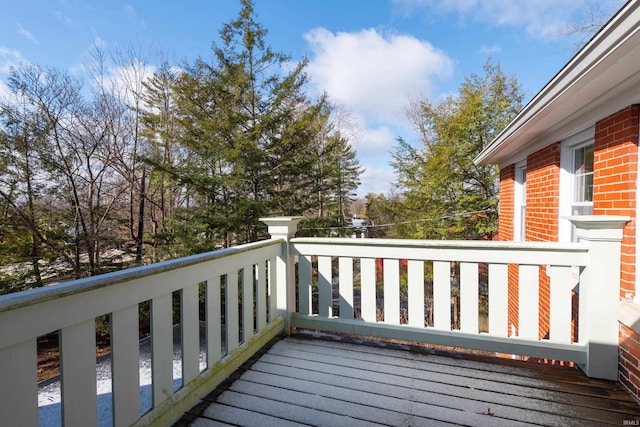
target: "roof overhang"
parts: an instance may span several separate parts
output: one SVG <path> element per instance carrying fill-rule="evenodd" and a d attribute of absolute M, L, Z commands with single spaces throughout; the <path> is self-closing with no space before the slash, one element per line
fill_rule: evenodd
<path fill-rule="evenodd" d="M 625 5 L 555 76 L 521 111 L 505 128 L 474 160 L 479 164 L 496 164 L 503 166 L 518 162 L 546 145 L 563 140 L 595 124 L 598 120 L 630 105 L 640 103 L 640 1 L 632 0 Z"/>

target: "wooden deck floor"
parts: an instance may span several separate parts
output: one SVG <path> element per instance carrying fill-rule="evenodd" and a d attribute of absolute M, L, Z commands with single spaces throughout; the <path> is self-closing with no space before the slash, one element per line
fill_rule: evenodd
<path fill-rule="evenodd" d="M 411 351 L 397 345 L 363 345 L 343 340 L 311 339 L 304 336 L 294 336 L 275 342 L 267 351 L 248 363 L 231 378 L 188 412 L 177 424 L 197 426 L 231 425 L 262 426 L 370 426 L 375 425 L 398 426 L 454 425 L 477 426 L 516 426 L 520 425 L 571 426 L 634 425 L 640 418 L 640 408 L 626 392 L 619 390 L 613 382 L 591 380 L 580 373 L 577 369 L 429 350 Z"/>

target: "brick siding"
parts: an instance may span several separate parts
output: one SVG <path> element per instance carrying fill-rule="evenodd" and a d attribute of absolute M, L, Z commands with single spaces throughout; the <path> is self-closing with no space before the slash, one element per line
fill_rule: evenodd
<path fill-rule="evenodd" d="M 636 400 L 640 400 L 640 337 L 638 333 L 620 324 L 620 329 L 619 366 L 619 370 L 618 377 L 620 382 L 630 393 Z"/>
<path fill-rule="evenodd" d="M 635 273 L 636 191 L 638 156 L 639 106 L 635 105 L 626 108 L 598 122 L 595 131 L 594 176 L 594 205 L 593 214 L 598 215 L 624 215 L 632 218 L 625 228 L 623 234 L 621 264 L 621 281 L 620 292 L 621 298 L 633 297 L 635 290 Z"/>
<path fill-rule="evenodd" d="M 510 165 L 500 170 L 499 193 L 499 201 L 498 236 L 498 240 L 504 240 L 506 241 L 513 240 L 514 236 L 514 227 L 513 229 L 514 217 L 515 189 L 515 165 Z"/>
<path fill-rule="evenodd" d="M 594 162 L 594 193 L 593 214 L 598 215 L 622 215 L 632 217 L 624 230 L 622 244 L 620 298 L 631 298 L 635 295 L 636 267 L 636 188 L 638 168 L 638 144 L 640 136 L 640 105 L 632 105 L 598 121 L 595 127 Z M 558 241 L 560 143 L 554 143 L 529 156 L 527 160 L 527 207 L 525 240 L 530 241 Z M 637 333 L 620 324 L 619 380 L 640 402 L 640 338 Z M 500 207 L 499 236 L 501 240 L 513 240 L 515 166 L 511 165 L 502 169 L 500 180 Z M 543 267 L 540 273 L 540 336 L 548 329 L 549 282 Z M 517 269 L 510 265 L 509 302 L 509 321 L 517 326 Z M 573 301 L 574 337 L 577 336 L 577 297 Z"/>
<path fill-rule="evenodd" d="M 527 208 L 525 228 L 525 241 L 558 241 L 558 230 L 560 179 L 560 142 L 549 145 L 527 157 L 527 189 L 526 200 Z M 548 337 L 550 325 L 550 280 L 545 267 L 541 266 L 539 270 L 539 338 Z"/>
<path fill-rule="evenodd" d="M 620 298 L 631 298 L 635 295 L 636 239 L 636 187 L 638 167 L 638 150 L 640 115 L 640 106 L 634 104 L 596 123 L 595 138 L 594 171 L 594 215 L 623 215 L 631 217 L 631 221 L 624 227 L 621 251 L 621 273 Z M 619 381 L 636 399 L 640 401 L 640 340 L 638 334 L 625 326 L 620 324 L 619 335 Z"/>
<path fill-rule="evenodd" d="M 508 241 L 514 239 L 514 214 L 515 192 L 515 165 L 510 165 L 500 170 L 499 196 L 499 210 L 498 239 Z M 518 317 L 518 267 L 515 263 L 508 266 L 508 323 L 516 328 L 519 328 Z M 511 326 L 507 334 L 511 335 Z"/>
<path fill-rule="evenodd" d="M 558 230 L 560 179 L 560 142 L 548 146 L 527 157 L 527 187 L 526 202 L 527 206 L 525 240 L 530 241 L 558 241 Z"/>

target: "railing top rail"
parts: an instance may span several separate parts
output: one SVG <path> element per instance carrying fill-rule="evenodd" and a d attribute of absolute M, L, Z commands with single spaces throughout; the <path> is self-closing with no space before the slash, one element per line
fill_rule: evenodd
<path fill-rule="evenodd" d="M 0 313 L 18 308 L 68 296 L 117 284 L 206 262 L 221 259 L 253 250 L 283 243 L 284 239 L 271 239 L 222 249 L 170 260 L 143 266 L 135 267 L 90 277 L 75 280 L 50 286 L 28 290 L 0 296 Z"/>
<path fill-rule="evenodd" d="M 406 239 L 386 239 L 364 238 L 320 238 L 305 237 L 292 239 L 290 243 L 299 244 L 337 245 L 354 246 L 404 247 L 426 248 L 469 249 L 476 249 L 489 250 L 493 249 L 502 250 L 546 250 L 558 252 L 573 252 L 580 253 L 588 251 L 588 245 L 580 243 L 536 242 L 485 240 L 428 240 Z"/>
<path fill-rule="evenodd" d="M 535 265 L 586 266 L 589 248 L 586 244 L 580 243 L 490 241 L 445 241 L 423 240 L 381 239 L 317 238 L 297 238 L 290 240 L 294 253 L 307 256 L 312 255 L 347 257 L 407 259 L 443 261 L 482 262 L 507 264 L 512 263 Z"/>

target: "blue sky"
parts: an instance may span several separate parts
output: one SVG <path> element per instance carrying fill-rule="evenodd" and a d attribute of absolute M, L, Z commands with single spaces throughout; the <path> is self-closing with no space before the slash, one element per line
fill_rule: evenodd
<path fill-rule="evenodd" d="M 394 175 L 388 163 L 397 136 L 412 141 L 416 140 L 405 114 L 411 99 L 426 98 L 436 101 L 456 92 L 465 76 L 482 72 L 482 66 L 489 55 L 521 83 L 528 99 L 535 95 L 573 55 L 575 39 L 560 34 L 589 1 L 600 4 L 601 9 L 616 11 L 622 0 L 386 0 L 255 0 L 256 19 L 268 29 L 267 41 L 274 49 L 291 55 L 293 60 L 309 57 L 310 95 L 315 96 L 324 91 L 346 112 L 344 122 L 362 165 L 366 168 L 358 194 L 362 196 L 369 192 L 387 193 L 394 188 Z M 220 25 L 236 17 L 239 7 L 238 0 L 149 1 L 145 0 L 118 1 L 74 0 L 6 0 L 0 11 L 0 96 L 5 90 L 9 67 L 28 62 L 65 69 L 80 74 L 92 46 L 101 45 L 108 51 L 134 48 L 158 52 L 173 63 L 192 62 L 196 57 L 211 58 L 211 44 L 218 41 Z"/>

